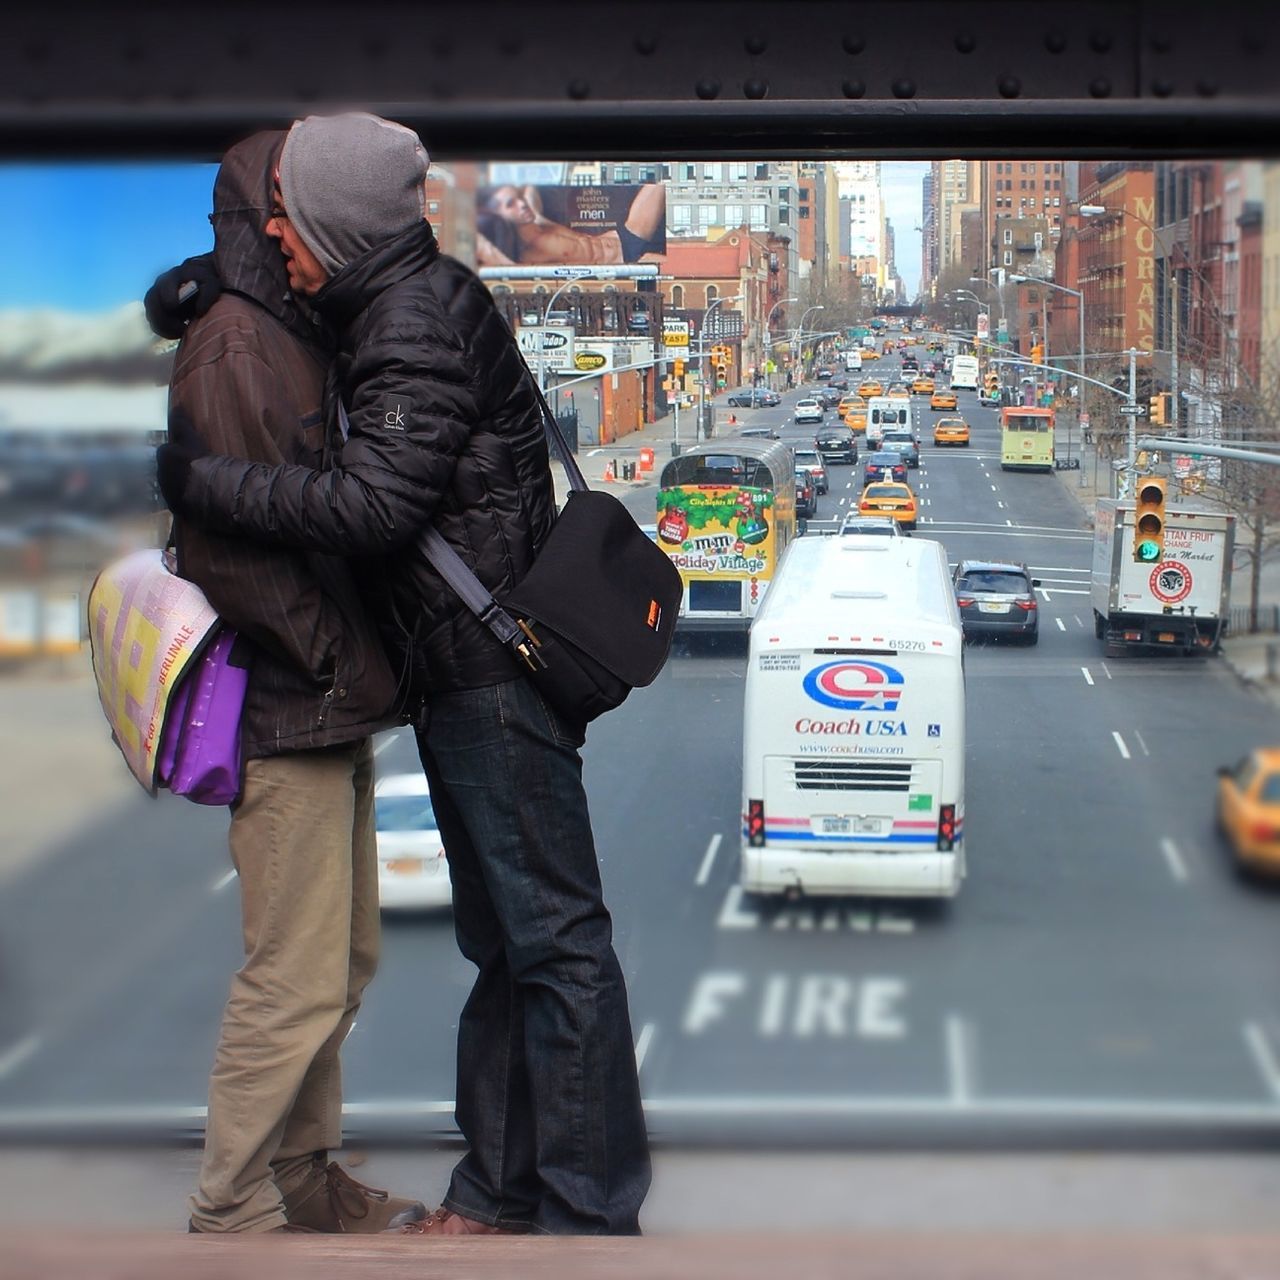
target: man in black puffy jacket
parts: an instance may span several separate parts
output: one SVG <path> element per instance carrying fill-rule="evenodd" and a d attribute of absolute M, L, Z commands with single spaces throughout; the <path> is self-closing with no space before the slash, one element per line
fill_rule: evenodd
<path fill-rule="evenodd" d="M 336 389 L 344 414 L 331 414 L 333 465 L 321 470 L 207 455 L 174 424 L 158 459 L 161 486 L 174 511 L 207 529 L 358 559 L 365 595 L 389 645 L 404 653 L 413 674 L 418 744 L 450 865 L 458 945 L 479 971 L 459 1025 L 457 1120 L 469 1144 L 438 1213 L 412 1229 L 430 1236 L 534 1229 L 556 1233 L 635 1233 L 650 1174 L 624 982 L 613 948 L 581 777 L 582 730 L 548 706 L 514 660 L 435 572 L 418 547 L 419 533 L 433 525 L 492 593 L 500 598 L 528 572 L 556 517 L 546 438 L 530 377 L 486 289 L 471 271 L 441 253 L 422 212 L 427 157 L 413 132 L 369 115 L 349 114 L 295 123 L 280 156 L 276 216 L 267 231 L 279 240 L 294 288 L 337 333 Z"/>

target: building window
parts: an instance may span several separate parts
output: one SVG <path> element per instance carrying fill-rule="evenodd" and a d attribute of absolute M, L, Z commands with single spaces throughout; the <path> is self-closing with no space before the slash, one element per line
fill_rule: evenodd
<path fill-rule="evenodd" d="M 707 308 L 709 308 L 718 296 L 718 287 L 713 284 L 706 286 L 705 295 Z"/>
<path fill-rule="evenodd" d="M 1005 267 L 1012 265 L 1013 255 L 1011 250 L 1007 249 L 1003 251 L 1003 264 Z"/>
<path fill-rule="evenodd" d="M 628 184 L 632 182 L 631 167 L 628 165 L 620 165 L 615 168 L 614 181 L 619 184 Z"/>
<path fill-rule="evenodd" d="M 767 180 L 769 176 L 769 162 L 758 162 L 755 166 L 755 180 Z"/>
<path fill-rule="evenodd" d="M 570 185 L 579 186 L 592 186 L 596 184 L 596 179 L 594 175 L 586 172 L 577 172 L 572 176 Z"/>
<path fill-rule="evenodd" d="M 1013 240 L 1013 236 L 1012 229 L 1006 228 L 1003 233 L 1003 243 L 1007 245 L 1012 244 Z"/>
<path fill-rule="evenodd" d="M 693 164 L 686 164 L 683 166 L 684 172 L 684 180 L 689 182 L 696 181 L 696 166 Z"/>
<path fill-rule="evenodd" d="M 745 206 L 739 203 L 734 204 L 727 204 L 724 209 L 725 226 L 730 227 L 738 227 L 744 225 L 746 220 L 745 213 Z"/>
<path fill-rule="evenodd" d="M 734 180 L 740 182 L 749 180 L 749 165 L 745 162 L 737 162 L 734 167 Z"/>
<path fill-rule="evenodd" d="M 705 163 L 703 166 L 703 177 L 706 181 L 717 182 L 721 182 L 721 172 L 722 166 L 717 163 Z"/>
<path fill-rule="evenodd" d="M 769 225 L 768 219 L 769 209 L 768 204 L 754 203 L 750 207 L 750 230 L 767 230 Z"/>
<path fill-rule="evenodd" d="M 810 189 L 802 187 L 799 190 L 799 200 L 806 203 L 810 198 Z"/>
<path fill-rule="evenodd" d="M 669 164 L 662 164 L 661 169 L 662 181 L 670 181 L 672 177 L 672 166 Z"/>
<path fill-rule="evenodd" d="M 684 285 L 675 284 L 672 289 L 671 299 L 673 309 L 683 309 L 684 305 Z"/>
<path fill-rule="evenodd" d="M 440 202 L 436 200 L 427 201 L 427 213 L 430 215 L 435 215 L 439 213 L 440 209 Z"/>
<path fill-rule="evenodd" d="M 697 211 L 698 223 L 700 233 L 706 234 L 715 223 L 717 209 L 716 205 L 699 205 Z"/>
<path fill-rule="evenodd" d="M 799 208 L 798 214 L 801 219 L 809 219 L 810 215 L 810 208 L 806 206 Z"/>
<path fill-rule="evenodd" d="M 674 231 L 687 231 L 691 229 L 692 221 L 692 206 L 685 204 L 674 204 L 671 210 L 671 226 Z"/>
<path fill-rule="evenodd" d="M 1035 162 L 1031 162 L 1027 167 L 1026 165 L 1026 171 L 1033 175 L 1036 173 L 1036 167 Z"/>
<path fill-rule="evenodd" d="M 790 212 L 788 207 L 783 206 L 779 208 L 778 217 L 778 221 L 779 225 L 789 225 L 790 220 L 789 216 Z"/>

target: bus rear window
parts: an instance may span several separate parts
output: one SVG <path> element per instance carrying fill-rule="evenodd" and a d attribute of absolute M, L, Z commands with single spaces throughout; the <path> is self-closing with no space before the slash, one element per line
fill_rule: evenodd
<path fill-rule="evenodd" d="M 687 485 L 697 486 L 738 485 L 768 489 L 773 487 L 772 476 L 767 466 L 761 460 L 732 454 L 696 454 L 672 460 L 663 470 L 661 484 L 665 488 Z"/>

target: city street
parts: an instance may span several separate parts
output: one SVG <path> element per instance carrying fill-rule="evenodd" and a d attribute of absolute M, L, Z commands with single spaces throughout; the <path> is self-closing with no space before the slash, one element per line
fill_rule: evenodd
<path fill-rule="evenodd" d="M 1280 991 L 1275 974 L 1280 892 L 1237 879 L 1213 829 L 1214 768 L 1277 736 L 1276 714 L 1215 660 L 1102 659 L 1087 598 L 1091 537 L 1069 471 L 1059 476 L 1001 472 L 996 412 L 962 391 L 958 406 L 973 428 L 970 448 L 935 449 L 928 397 L 912 397 L 923 461 L 909 479 L 923 505 L 917 536 L 941 540 L 950 559 L 985 557 L 1025 562 L 1041 583 L 1038 646 L 970 645 L 966 653 L 968 699 L 967 882 L 951 904 L 841 900 L 784 904 L 753 899 L 738 888 L 744 640 L 683 640 L 659 681 L 591 728 L 584 757 L 600 859 L 629 991 L 649 1122 L 656 1135 L 840 1141 L 859 1138 L 943 1140 L 948 1134 L 1251 1135 L 1280 1132 Z M 225 850 L 225 813 L 140 794 L 12 881 L 0 905 L 0 1131 L 138 1123 L 199 1128 L 219 1009 L 239 951 L 236 888 Z M 457 953 L 447 912 L 387 918 L 382 966 L 343 1055 L 351 1128 L 412 1134 L 451 1130 L 455 1024 L 473 972 Z M 856 508 L 862 468 L 830 465 L 831 492 L 819 499 L 819 522 Z M 740 426 L 778 425 L 786 441 L 812 443 L 813 428 L 792 425 L 793 390 L 776 409 L 736 410 Z M 380 774 L 416 770 L 413 736 L 405 730 L 377 742 Z M 654 487 L 625 493 L 637 521 L 653 521 Z M 898 361 L 881 360 L 867 372 L 892 379 Z"/>

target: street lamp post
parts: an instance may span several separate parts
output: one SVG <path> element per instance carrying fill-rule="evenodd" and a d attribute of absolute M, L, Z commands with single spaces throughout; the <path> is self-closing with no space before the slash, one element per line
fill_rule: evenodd
<path fill-rule="evenodd" d="M 797 331 L 797 356 L 799 368 L 799 377 L 797 381 L 797 387 L 804 381 L 803 336 L 805 323 L 809 315 L 813 312 L 825 309 L 825 305 L 817 304 L 806 309 L 802 314 Z"/>
<path fill-rule="evenodd" d="M 780 299 L 772 305 L 767 314 L 764 326 L 764 340 L 766 348 L 771 348 L 772 344 L 770 327 L 773 314 L 779 306 L 797 301 L 799 298 L 794 296 Z"/>
<path fill-rule="evenodd" d="M 701 391 L 698 423 L 695 432 L 695 441 L 707 438 L 707 402 L 706 337 L 710 324 L 711 315 L 717 307 L 726 302 L 741 302 L 744 296 L 740 294 L 729 297 L 718 297 L 712 301 L 704 314 L 698 337 L 698 357 Z"/>

